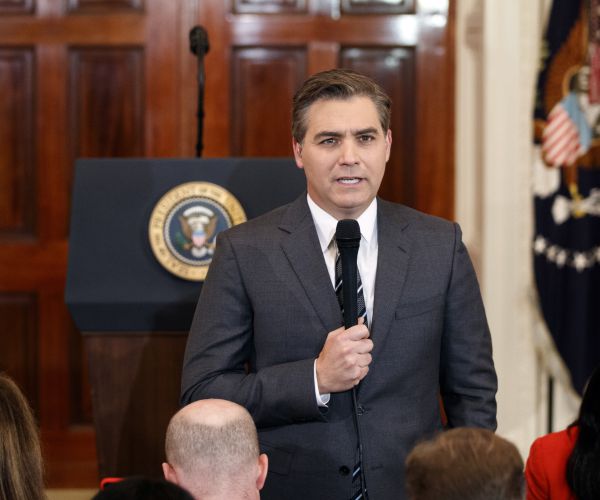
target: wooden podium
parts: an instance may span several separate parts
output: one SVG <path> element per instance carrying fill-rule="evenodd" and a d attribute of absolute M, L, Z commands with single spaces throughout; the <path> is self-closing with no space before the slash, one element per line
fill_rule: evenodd
<path fill-rule="evenodd" d="M 258 159 L 224 158 L 216 159 L 89 159 L 76 161 L 71 216 L 68 268 L 65 299 L 76 325 L 82 333 L 88 358 L 100 477 L 142 475 L 162 477 L 161 464 L 164 459 L 164 435 L 170 417 L 178 410 L 182 362 L 187 334 L 201 288 L 201 282 L 186 281 L 166 271 L 153 256 L 148 235 L 149 218 L 158 200 L 169 190 L 183 183 L 195 181 L 214 183 L 228 190 L 241 204 L 249 220 L 294 199 L 305 190 L 305 179 L 302 171 L 296 168 L 292 159 Z"/>

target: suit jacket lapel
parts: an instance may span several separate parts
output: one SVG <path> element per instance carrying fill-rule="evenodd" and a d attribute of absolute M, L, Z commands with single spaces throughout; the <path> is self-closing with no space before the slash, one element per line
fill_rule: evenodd
<path fill-rule="evenodd" d="M 289 235 L 282 239 L 282 248 L 299 281 L 304 289 L 308 298 L 327 332 L 337 328 L 342 324 L 340 307 L 333 289 L 321 250 L 313 220 L 304 194 L 289 206 L 279 227 Z"/>
<path fill-rule="evenodd" d="M 382 341 L 389 332 L 392 321 L 401 296 L 408 267 L 408 242 L 404 231 L 408 225 L 408 221 L 402 219 L 392 205 L 378 198 L 378 258 L 375 285 L 374 306 L 373 320 L 371 326 L 371 336 L 374 340 L 374 348 L 373 357 L 377 352 L 377 347 L 383 345 Z"/>

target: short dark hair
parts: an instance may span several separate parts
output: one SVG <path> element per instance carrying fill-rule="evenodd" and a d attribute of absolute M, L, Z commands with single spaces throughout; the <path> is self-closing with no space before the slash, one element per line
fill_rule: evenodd
<path fill-rule="evenodd" d="M 406 458 L 406 484 L 410 500 L 434 500 L 442 498 L 446 500 L 516 500 L 524 498 L 524 485 L 523 460 L 514 444 L 496 435 L 490 430 L 474 428 L 457 428 L 438 434 L 434 439 L 418 444 Z"/>
<path fill-rule="evenodd" d="M 137 476 L 123 479 L 122 481 L 112 482 L 108 484 L 91 499 L 93 500 L 194 500 L 191 494 L 179 486 L 163 479 L 151 478 Z"/>
<path fill-rule="evenodd" d="M 307 131 L 306 116 L 309 107 L 318 100 L 346 100 L 353 97 L 362 96 L 370 98 L 376 107 L 384 134 L 389 129 L 391 116 L 391 99 L 379 85 L 371 78 L 352 70 L 346 69 L 334 69 L 314 74 L 305 81 L 293 98 L 292 121 L 292 135 L 297 142 L 302 142 Z"/>
<path fill-rule="evenodd" d="M 579 499 L 583 500 L 600 498 L 600 477 L 598 473 L 600 465 L 600 366 L 597 366 L 588 381 L 582 399 L 578 418 L 576 424 L 579 428 L 579 433 L 573 450 L 568 460 L 566 474 L 568 484 Z"/>

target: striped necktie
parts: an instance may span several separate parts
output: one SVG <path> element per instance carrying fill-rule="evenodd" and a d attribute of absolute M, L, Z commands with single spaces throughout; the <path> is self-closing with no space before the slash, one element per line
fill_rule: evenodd
<path fill-rule="evenodd" d="M 363 498 L 361 480 L 361 463 L 359 458 L 352 469 L 352 485 L 354 489 L 354 492 L 350 498 L 350 500 L 368 500 L 367 498 Z M 339 251 L 337 252 L 335 264 L 335 292 L 343 315 L 344 310 L 343 299 L 342 274 L 342 264 Z M 368 328 L 368 320 L 361 279 L 357 268 L 357 303 L 358 317 L 364 318 L 364 323 Z"/>
<path fill-rule="evenodd" d="M 342 264 L 339 251 L 337 252 L 335 266 L 335 292 L 343 315 L 344 310 L 343 299 L 342 274 Z M 358 269 L 357 270 L 357 303 L 358 317 L 364 318 L 364 323 L 368 328 L 368 322 L 366 306 L 363 291 L 362 283 Z"/>

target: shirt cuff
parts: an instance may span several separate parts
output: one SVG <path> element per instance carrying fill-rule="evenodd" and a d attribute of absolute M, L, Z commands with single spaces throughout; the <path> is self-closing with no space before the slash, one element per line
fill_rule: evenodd
<path fill-rule="evenodd" d="M 319 407 L 326 407 L 329 402 L 330 398 L 330 393 L 320 394 L 318 390 L 317 376 L 316 371 L 316 358 L 313 365 L 314 385 L 315 395 L 317 403 Z"/>

